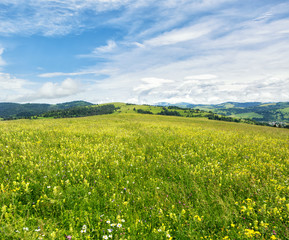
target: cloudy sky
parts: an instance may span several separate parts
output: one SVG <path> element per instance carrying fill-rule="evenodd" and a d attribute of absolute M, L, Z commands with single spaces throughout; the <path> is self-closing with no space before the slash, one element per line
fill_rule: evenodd
<path fill-rule="evenodd" d="M 254 101 L 268 102 L 289 101 L 289 0 L 283 0 L 66 0 L 0 0 L 0 102 L 38 102 L 57 103 L 75 100 L 84 100 L 96 103 L 117 101 L 135 103 L 179 102 L 202 103 L 219 103 L 229 101 L 247 102 Z"/>

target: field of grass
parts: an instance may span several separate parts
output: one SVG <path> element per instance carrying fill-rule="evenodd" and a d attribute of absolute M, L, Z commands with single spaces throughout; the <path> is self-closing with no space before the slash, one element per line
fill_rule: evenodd
<path fill-rule="evenodd" d="M 146 239 L 150 240 L 174 239 L 289 239 L 289 130 L 209 120 L 200 118 L 185 118 L 127 113 L 72 119 L 55 119 L 21 120 L 0 122 L 0 239 Z"/>
<path fill-rule="evenodd" d="M 160 113 L 162 109 L 159 107 L 154 106 L 150 105 L 131 105 L 124 103 L 111 103 L 114 104 L 116 108 L 117 106 L 119 109 L 119 111 L 115 113 L 117 114 L 118 112 L 125 113 L 135 113 L 135 110 L 140 109 L 147 111 L 151 111 L 154 114 Z"/>
<path fill-rule="evenodd" d="M 126 113 L 135 113 L 139 110 L 147 111 L 152 113 L 153 114 L 160 114 L 165 109 L 168 111 L 175 111 L 179 113 L 179 116 L 184 117 L 208 117 L 213 114 L 207 112 L 210 110 L 206 109 L 206 111 L 200 111 L 195 109 L 191 109 L 175 108 L 173 106 L 165 107 L 149 105 L 138 105 L 123 103 L 111 103 L 115 105 L 115 107 L 120 108 L 113 114 Z"/>

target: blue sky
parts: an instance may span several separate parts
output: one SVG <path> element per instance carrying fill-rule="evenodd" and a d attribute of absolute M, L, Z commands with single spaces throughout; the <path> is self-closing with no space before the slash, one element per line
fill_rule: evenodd
<path fill-rule="evenodd" d="M 285 0 L 162 0 L 155 1 L 148 0 L 0 0 L 0 102 L 39 102 L 56 103 L 77 100 L 83 100 L 98 103 L 119 101 L 123 102 L 151 104 L 161 102 L 219 103 L 229 101 L 247 102 L 251 101 L 272 102 L 289 100 L 289 1 Z"/>

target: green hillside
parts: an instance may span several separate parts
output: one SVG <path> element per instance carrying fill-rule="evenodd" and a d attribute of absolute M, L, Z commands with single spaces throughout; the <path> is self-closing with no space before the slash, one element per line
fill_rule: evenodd
<path fill-rule="evenodd" d="M 81 118 L 74 118 L 4 121 L 0 122 L 0 205 L 0 239 L 146 239 L 150 240 L 183 239 L 288 239 L 289 203 L 288 161 L 289 151 L 289 130 L 230 122 L 214 121 L 203 118 L 192 118 L 130 113 L 113 114 Z M 128 111 L 131 108 L 126 105 L 118 105 Z"/>
<path fill-rule="evenodd" d="M 198 105 L 187 103 L 174 104 L 177 106 L 186 107 L 208 111 L 212 111 L 217 114 L 220 114 L 226 116 L 232 117 L 249 118 L 255 121 L 269 123 L 276 122 L 280 122 L 289 123 L 289 102 L 268 103 L 254 102 L 243 103 L 233 102 L 227 102 L 227 103 L 207 105 Z M 166 103 L 162 103 L 162 105 L 171 106 L 171 104 Z"/>
<path fill-rule="evenodd" d="M 250 103 L 226 103 L 215 105 L 191 105 L 182 103 L 177 106 L 171 105 L 162 106 L 144 105 L 140 105 L 114 102 L 114 103 L 92 105 L 91 103 L 80 101 L 66 103 L 53 105 L 45 104 L 26 104 L 0 103 L 0 114 L 2 111 L 2 118 L 6 120 L 26 118 L 56 118 L 79 117 L 107 114 L 132 113 L 147 114 L 164 115 L 186 117 L 204 117 L 213 120 L 218 120 L 232 122 L 243 122 L 252 124 L 267 125 L 269 124 L 280 127 L 287 127 L 289 122 L 289 103 L 276 103 L 272 104 Z"/>
<path fill-rule="evenodd" d="M 239 107 L 238 104 L 233 104 L 227 105 L 223 108 L 219 106 L 215 107 L 210 110 L 218 114 L 223 114 L 226 116 L 231 116 L 249 118 L 256 121 L 263 122 L 284 122 L 289 123 L 289 111 L 288 113 L 289 106 L 289 102 L 285 103 L 287 102 L 281 103 L 282 102 L 278 103 L 260 104 L 258 105 L 246 107 Z"/>
<path fill-rule="evenodd" d="M 48 110 L 40 114 L 31 115 L 25 115 L 17 114 L 16 117 L 11 116 L 4 119 L 6 120 L 26 118 L 32 119 L 43 118 L 62 118 L 81 117 L 97 115 L 108 114 L 130 113 L 162 115 L 174 116 L 185 117 L 204 117 L 209 119 L 226 121 L 233 122 L 244 122 L 252 124 L 258 124 L 255 122 L 247 119 L 243 120 L 239 118 L 226 117 L 210 112 L 197 109 L 186 108 L 182 108 L 174 106 L 163 107 L 159 106 L 145 105 L 139 105 L 124 103 L 115 103 L 91 105 L 86 106 L 84 101 L 84 105 L 76 104 L 73 107 L 71 103 L 67 104 L 62 104 L 62 110 L 59 106 L 56 110 Z"/>

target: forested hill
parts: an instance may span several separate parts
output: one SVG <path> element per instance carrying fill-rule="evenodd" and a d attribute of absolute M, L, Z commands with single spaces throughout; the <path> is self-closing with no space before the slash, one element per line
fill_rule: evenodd
<path fill-rule="evenodd" d="M 29 117 L 42 114 L 49 111 L 54 111 L 76 107 L 93 105 L 94 104 L 88 102 L 82 101 L 72 101 L 74 102 L 70 102 L 55 104 L 47 104 L 29 103 L 25 104 L 13 103 L 5 103 L 7 102 L 0 103 L 0 117 L 3 118 L 20 118 Z"/>
<path fill-rule="evenodd" d="M 215 112 L 213 113 L 220 114 L 226 116 L 240 118 L 248 118 L 260 122 L 272 123 L 276 122 L 283 123 L 281 122 L 289 123 L 289 102 L 266 103 L 256 102 L 238 103 L 240 102 L 229 102 L 218 104 L 205 105 L 201 104 L 200 105 L 187 103 L 181 103 L 174 104 L 164 103 L 159 103 L 159 105 L 165 106 L 169 106 L 173 105 L 186 108 L 191 108 Z"/>
<path fill-rule="evenodd" d="M 188 107 L 184 107 L 184 102 L 182 107 L 176 106 L 165 106 L 139 105 L 124 103 L 115 103 L 95 105 L 91 103 L 82 101 L 77 101 L 65 103 L 52 105 L 50 104 L 27 104 L 5 103 L 0 103 L 0 117 L 4 120 L 10 120 L 24 118 L 32 119 L 33 118 L 56 118 L 79 117 L 117 113 L 127 113 L 150 114 L 164 115 L 186 117 L 202 117 L 214 120 L 217 120 L 233 122 L 241 122 L 260 125 L 269 125 L 277 127 L 289 127 L 289 103 L 272 103 L 268 104 L 254 103 L 227 103 L 216 105 L 189 105 Z"/>
<path fill-rule="evenodd" d="M 11 120 L 24 118 L 28 119 L 47 118 L 60 118 L 83 117 L 88 116 L 118 113 L 126 113 L 149 114 L 173 116 L 186 117 L 198 117 L 224 121 L 235 122 L 244 122 L 252 124 L 259 124 L 255 122 L 248 119 L 242 119 L 234 118 L 223 116 L 206 111 L 196 109 L 184 108 L 180 108 L 175 106 L 163 107 L 159 106 L 143 105 L 138 105 L 126 103 L 115 103 L 95 105 L 85 102 L 73 102 L 69 103 L 66 103 L 54 105 L 44 104 L 15 104 L 7 103 L 5 107 L 11 106 L 11 108 L 6 110 L 6 114 L 2 115 L 3 120 Z"/>
<path fill-rule="evenodd" d="M 104 104 L 102 105 L 82 106 L 74 107 L 66 109 L 59 110 L 49 111 L 36 117 L 53 118 L 62 118 L 81 117 L 99 115 L 111 114 L 115 112 L 117 109 L 113 104 Z"/>

